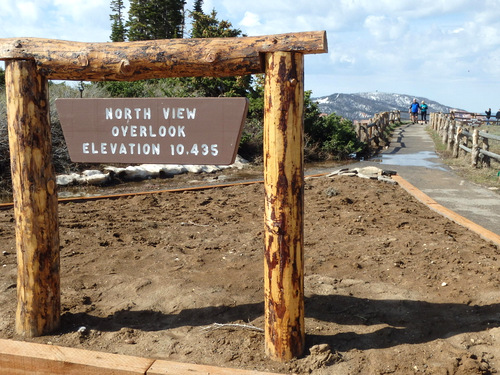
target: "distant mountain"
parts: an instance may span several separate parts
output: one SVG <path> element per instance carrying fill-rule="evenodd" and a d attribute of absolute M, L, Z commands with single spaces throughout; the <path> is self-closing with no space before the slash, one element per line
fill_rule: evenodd
<path fill-rule="evenodd" d="M 328 114 L 335 112 L 338 115 L 351 120 L 360 120 L 372 118 L 374 114 L 386 111 L 396 110 L 400 110 L 402 114 L 407 114 L 411 103 L 415 97 L 410 95 L 389 93 L 373 92 L 367 92 L 363 93 L 347 94 L 338 93 L 318 98 L 311 99 L 318 103 L 321 112 Z M 420 104 L 423 100 L 429 107 L 429 113 L 434 112 L 441 112 L 446 113 L 455 108 L 446 106 L 426 98 L 416 97 Z"/>

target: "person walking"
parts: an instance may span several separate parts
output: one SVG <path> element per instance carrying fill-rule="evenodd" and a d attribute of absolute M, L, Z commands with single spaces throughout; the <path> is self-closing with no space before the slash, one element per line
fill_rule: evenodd
<path fill-rule="evenodd" d="M 424 101 L 423 100 L 420 106 L 421 115 L 421 119 L 426 125 L 427 123 L 427 115 L 428 105 L 424 103 L 426 102 Z"/>
<path fill-rule="evenodd" d="M 409 110 L 411 116 L 411 120 L 413 123 L 417 123 L 418 121 L 418 113 L 420 106 L 416 98 L 414 98 Z"/>
<path fill-rule="evenodd" d="M 489 108 L 489 109 L 485 111 L 486 115 L 487 123 L 487 125 L 490 125 L 490 121 L 489 121 L 491 117 L 491 108 Z"/>

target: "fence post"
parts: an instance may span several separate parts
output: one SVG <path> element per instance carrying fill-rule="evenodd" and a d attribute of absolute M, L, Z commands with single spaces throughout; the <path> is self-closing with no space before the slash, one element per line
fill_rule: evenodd
<path fill-rule="evenodd" d="M 442 136 L 442 131 L 445 121 L 445 115 L 441 114 L 440 114 L 437 126 L 438 126 L 437 130 L 439 135 Z"/>
<path fill-rule="evenodd" d="M 453 148 L 454 143 L 455 139 L 455 134 L 456 124 L 455 120 L 451 121 L 450 122 L 448 131 L 447 150 L 447 151 L 451 151 Z"/>
<path fill-rule="evenodd" d="M 7 112 L 14 204 L 17 260 L 17 295 L 16 332 L 21 335 L 29 337 L 39 336 L 51 332 L 59 326 L 60 318 L 60 263 L 56 181 L 52 163 L 51 134 L 49 115 L 48 82 L 46 78 L 37 73 L 35 61 L 19 60 L 6 61 L 5 77 L 7 100 Z"/>
<path fill-rule="evenodd" d="M 490 156 L 482 154 L 480 154 L 480 158 L 482 161 L 483 166 L 487 167 L 487 168 L 491 167 L 491 160 Z M 489 142 L 488 138 L 484 137 L 480 137 L 482 138 L 482 149 L 486 151 L 489 151 Z"/>
<path fill-rule="evenodd" d="M 471 166 L 474 167 L 478 167 L 479 151 L 479 131 L 476 127 L 473 131 L 472 141 L 471 162 Z"/>
<path fill-rule="evenodd" d="M 302 53 L 284 52 L 275 52 L 265 54 L 266 69 L 264 103 L 264 162 L 265 212 L 264 308 L 265 312 L 265 351 L 273 360 L 286 361 L 303 354 L 305 343 L 304 310 L 303 221 L 304 202 L 303 163 L 303 108 L 304 80 L 303 57 Z"/>
<path fill-rule="evenodd" d="M 369 138 L 370 140 L 368 124 L 361 124 L 361 126 L 362 136 L 360 140 L 365 143 L 369 145 Z"/>
<path fill-rule="evenodd" d="M 381 116 L 377 114 L 375 118 L 374 126 L 373 126 L 370 128 L 372 132 L 371 133 L 372 142 L 376 144 L 375 145 L 378 149 L 379 145 L 380 137 L 380 129 L 382 117 Z"/>
<path fill-rule="evenodd" d="M 453 154 L 451 155 L 455 158 L 458 158 L 459 152 L 460 137 L 462 132 L 462 127 L 458 125 L 454 136 L 453 150 Z"/>
<path fill-rule="evenodd" d="M 462 133 L 460 137 L 460 144 L 465 146 L 466 147 L 470 146 L 469 145 L 469 140 L 468 136 Z M 461 148 L 459 148 L 459 156 L 466 158 L 467 156 L 467 151 L 466 151 Z M 470 131 L 468 129 L 464 127 L 463 129 L 466 131 Z"/>
<path fill-rule="evenodd" d="M 355 130 L 357 137 L 357 139 L 361 141 L 361 125 L 358 121 L 356 124 L 355 122 Z"/>
<path fill-rule="evenodd" d="M 448 131 L 450 124 L 450 120 L 448 119 L 446 119 L 444 123 L 444 125 L 442 129 L 442 142 L 443 144 L 447 144 L 448 142 Z"/>

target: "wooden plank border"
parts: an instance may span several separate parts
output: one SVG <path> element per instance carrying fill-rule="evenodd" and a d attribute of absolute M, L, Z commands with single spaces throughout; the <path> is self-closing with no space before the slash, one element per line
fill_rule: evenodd
<path fill-rule="evenodd" d="M 95 374 L 106 375 L 110 374 L 121 375 L 128 375 L 145 374 L 155 360 L 136 357 L 99 352 L 95 352 L 79 349 L 19 341 L 0 339 L 0 375 L 20 374 L 61 375 L 87 375 Z"/>
<path fill-rule="evenodd" d="M 203 365 L 199 365 L 152 359 L 73 348 L 10 340 L 0 339 L 0 375 L 30 375 L 34 374 L 41 375 L 159 375 L 246 375 L 274 375 L 269 373 L 250 370 L 234 369 Z"/>

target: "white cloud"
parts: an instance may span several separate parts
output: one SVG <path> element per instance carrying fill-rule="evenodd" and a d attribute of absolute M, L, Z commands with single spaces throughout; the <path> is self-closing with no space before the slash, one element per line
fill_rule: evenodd
<path fill-rule="evenodd" d="M 401 17 L 394 18 L 390 18 L 385 16 L 369 16 L 365 19 L 364 26 L 376 39 L 382 41 L 391 40 L 395 40 L 402 37 L 407 30 L 407 22 Z"/>
<path fill-rule="evenodd" d="M 246 13 L 245 11 L 244 17 L 239 23 L 241 26 L 250 28 L 257 27 L 261 25 L 259 15 L 255 13 L 247 11 Z"/>
<path fill-rule="evenodd" d="M 28 22 L 33 22 L 37 20 L 39 16 L 39 10 L 34 2 L 30 1 L 22 2 L 24 1 L 18 1 L 20 2 L 16 2 L 16 6 L 18 13 L 18 14 L 22 15 L 23 21 Z"/>
<path fill-rule="evenodd" d="M 338 63 L 343 64 L 352 65 L 356 63 L 356 59 L 353 55 L 340 50 L 334 50 L 329 53 L 330 59 L 334 64 Z"/>

